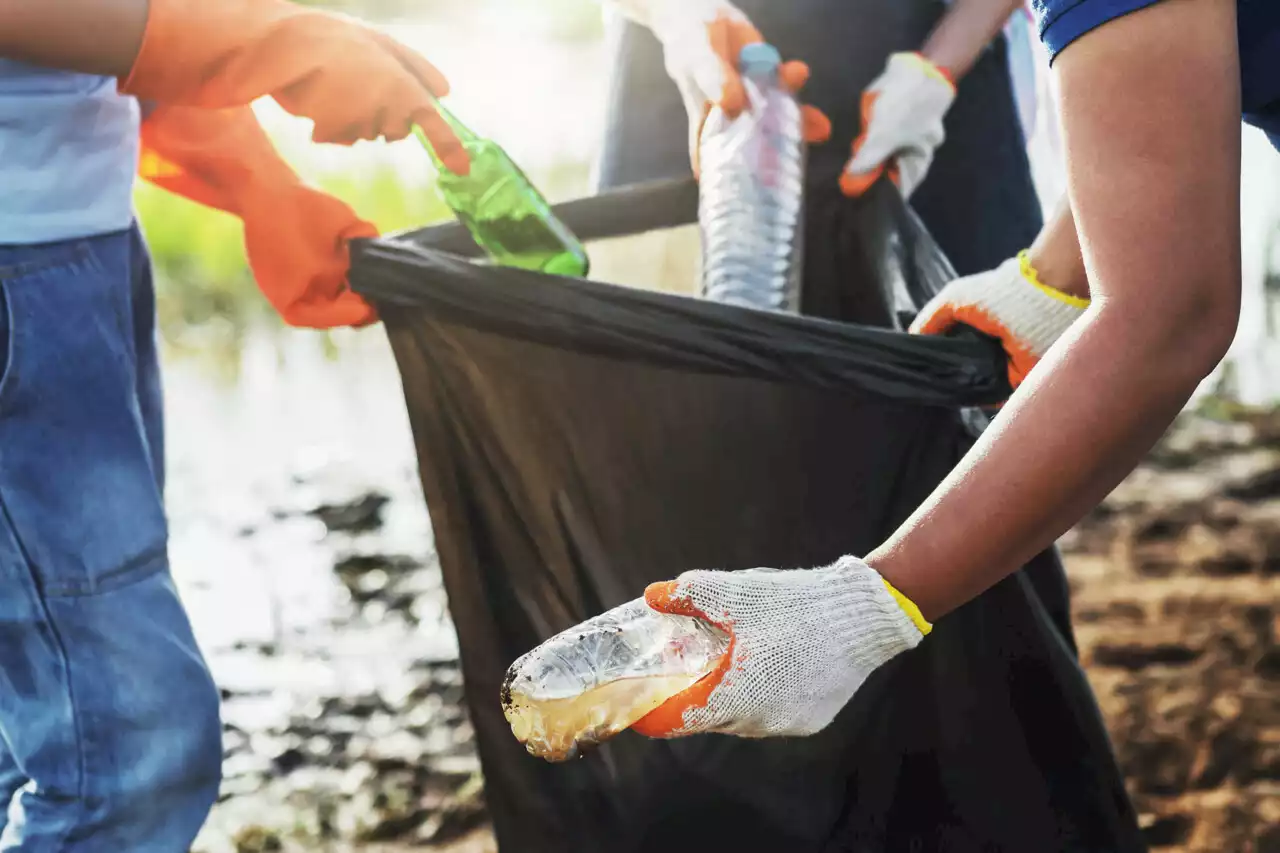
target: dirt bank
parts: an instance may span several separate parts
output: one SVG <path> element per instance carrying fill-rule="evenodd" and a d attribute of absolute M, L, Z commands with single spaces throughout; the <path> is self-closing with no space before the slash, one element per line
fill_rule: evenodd
<path fill-rule="evenodd" d="M 1084 660 L 1153 849 L 1223 853 L 1273 853 L 1280 850 L 1280 488 L 1280 416 L 1255 416 L 1228 423 L 1187 415 L 1146 462 L 1061 543 L 1068 560 L 1077 635 Z"/>

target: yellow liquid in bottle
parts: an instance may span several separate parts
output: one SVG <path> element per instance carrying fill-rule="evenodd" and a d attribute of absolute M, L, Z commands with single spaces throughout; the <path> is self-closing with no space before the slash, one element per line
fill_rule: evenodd
<path fill-rule="evenodd" d="M 514 735 L 532 755 L 555 763 L 577 757 L 584 748 L 605 741 L 631 726 L 676 694 L 690 687 L 703 676 L 692 674 L 658 675 L 617 680 L 586 691 L 576 696 L 558 699 L 537 700 L 512 690 L 510 704 L 503 708 Z"/>

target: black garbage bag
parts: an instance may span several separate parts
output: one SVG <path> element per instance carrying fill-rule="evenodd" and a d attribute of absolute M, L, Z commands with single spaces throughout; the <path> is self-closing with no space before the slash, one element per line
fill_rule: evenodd
<path fill-rule="evenodd" d="M 972 407 L 995 403 L 1007 394 L 1003 357 L 989 340 L 922 338 L 901 333 L 901 322 L 953 274 L 909 210 L 886 184 L 843 210 L 852 219 L 832 269 L 819 271 L 879 319 L 876 327 L 742 309 L 685 297 L 490 266 L 466 258 L 478 250 L 455 225 L 365 243 L 355 252 L 351 283 L 380 309 L 399 364 L 452 615 L 494 824 L 502 853 L 769 853 L 921 851 L 1127 851 L 1144 849 L 1095 701 L 1076 659 L 1062 565 L 1052 550 L 943 621 L 923 644 L 877 672 L 831 727 L 813 738 L 752 741 L 713 735 L 658 742 L 627 732 L 575 763 L 552 765 L 527 755 L 506 724 L 497 698 L 504 673 L 514 658 L 550 636 L 689 568 L 811 567 L 872 549 L 918 506 L 973 442 Z M 620 190 L 557 208 L 585 240 L 694 222 L 697 187 L 679 182 Z"/>

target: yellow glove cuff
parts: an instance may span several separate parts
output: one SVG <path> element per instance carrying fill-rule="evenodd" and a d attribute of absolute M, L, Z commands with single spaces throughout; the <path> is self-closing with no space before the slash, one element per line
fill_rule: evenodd
<path fill-rule="evenodd" d="M 955 94 L 957 88 L 956 83 L 949 71 L 934 63 L 919 52 L 904 53 L 925 75 L 943 83 Z"/>
<path fill-rule="evenodd" d="M 1088 308 L 1090 304 L 1090 299 L 1073 296 L 1051 287 L 1040 281 L 1037 270 L 1031 264 L 1028 251 L 1023 249 L 1017 256 L 1019 262 L 1021 275 L 1024 280 L 1051 298 L 1068 305 L 1082 310 Z"/>
<path fill-rule="evenodd" d="M 908 598 L 882 577 L 882 581 L 889 592 L 909 617 L 922 635 L 927 635 L 932 631 L 932 626 L 923 616 L 917 605 Z"/>

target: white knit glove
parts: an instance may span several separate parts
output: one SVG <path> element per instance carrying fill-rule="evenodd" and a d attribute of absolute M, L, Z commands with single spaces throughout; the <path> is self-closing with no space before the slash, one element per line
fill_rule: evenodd
<path fill-rule="evenodd" d="M 730 633 L 732 644 L 718 668 L 688 690 L 676 695 L 632 727 L 653 738 L 717 732 L 747 737 L 796 736 L 815 734 L 830 724 L 874 670 L 897 655 L 916 646 L 931 628 L 915 607 L 863 561 L 846 556 L 829 567 L 807 570 L 692 571 L 646 590 L 646 601 L 657 611 L 700 617 Z"/>
<path fill-rule="evenodd" d="M 1026 253 L 1022 252 L 993 270 L 951 281 L 923 308 L 910 327 L 910 332 L 925 334 L 945 334 L 960 323 L 1001 340 L 1009 361 L 1010 386 L 1016 388 L 1055 342 L 1087 309 L 1090 300 L 1069 295 L 1048 286 L 1041 282 Z"/>
<path fill-rule="evenodd" d="M 681 93 L 689 118 L 689 142 L 695 173 L 697 169 L 698 139 L 707 114 L 713 104 L 719 105 L 730 118 L 734 117 L 747 107 L 747 96 L 738 68 L 738 55 L 745 45 L 764 41 L 761 33 L 739 9 L 727 0 L 606 0 L 627 17 L 651 30 L 663 46 L 665 68 Z M 830 122 L 821 112 L 807 105 L 802 108 L 805 140 L 810 143 L 824 142 L 830 133 Z M 789 61 L 779 68 L 779 80 L 795 94 L 808 79 L 808 68 L 803 62 Z"/>
<path fill-rule="evenodd" d="M 905 198 L 909 198 L 925 177 L 936 149 L 944 140 L 943 118 L 955 99 L 956 89 L 948 74 L 918 53 L 895 53 L 890 56 L 884 72 L 861 95 L 862 132 L 852 145 L 852 155 L 839 184 L 847 196 L 859 196 L 887 170 Z"/>
<path fill-rule="evenodd" d="M 704 104 L 720 103 L 727 84 L 738 80 L 734 56 L 728 55 L 729 44 L 713 45 L 712 24 L 720 20 L 738 29 L 745 29 L 747 36 L 760 41 L 759 34 L 742 11 L 727 0 L 611 0 L 624 15 L 650 29 L 663 46 L 666 70 L 679 89 L 691 116 L 700 115 Z M 720 38 L 729 33 L 727 29 L 715 35 Z"/>

